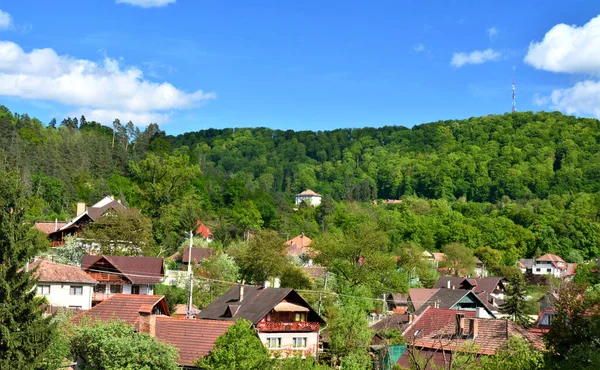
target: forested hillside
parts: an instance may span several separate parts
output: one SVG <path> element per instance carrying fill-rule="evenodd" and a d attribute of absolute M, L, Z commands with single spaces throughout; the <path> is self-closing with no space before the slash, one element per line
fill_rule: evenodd
<path fill-rule="evenodd" d="M 297 132 L 266 129 L 212 129 L 168 137 L 156 124 L 139 131 L 131 124 L 114 123 L 111 128 L 87 121 L 83 117 L 46 124 L 26 115 L 12 114 L 6 107 L 0 107 L 0 156 L 5 167 L 19 170 L 30 193 L 28 219 L 65 219 L 73 216 L 76 201 L 95 202 L 108 193 L 121 198 L 131 207 L 138 208 L 151 219 L 155 243 L 169 249 L 177 249 L 182 238 L 181 213 L 185 205 L 194 204 L 201 209 L 204 219 L 213 230 L 218 243 L 224 244 L 247 231 L 267 228 L 275 230 L 284 238 L 304 232 L 313 239 L 323 233 L 348 235 L 367 228 L 381 234 L 386 253 L 398 253 L 400 246 L 411 241 L 431 251 L 451 243 L 459 242 L 473 249 L 489 247 L 500 251 L 500 262 L 510 266 L 518 258 L 548 252 L 556 253 L 573 262 L 599 255 L 600 227 L 597 218 L 600 201 L 600 121 L 593 119 L 576 118 L 556 113 L 518 113 L 430 123 L 409 129 L 402 127 L 343 129 L 321 132 Z M 325 195 L 322 206 L 292 211 L 293 195 L 308 188 Z M 402 204 L 375 206 L 370 201 L 389 198 L 404 199 Z"/>

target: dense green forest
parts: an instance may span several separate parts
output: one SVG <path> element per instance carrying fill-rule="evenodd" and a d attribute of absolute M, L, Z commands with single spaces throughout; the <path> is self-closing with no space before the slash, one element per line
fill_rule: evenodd
<path fill-rule="evenodd" d="M 28 219 L 68 219 L 74 215 L 76 201 L 95 202 L 108 193 L 115 195 L 150 219 L 155 244 L 168 251 L 176 250 L 183 236 L 181 211 L 191 204 L 201 209 L 203 219 L 213 230 L 218 243 L 224 245 L 248 232 L 263 228 L 276 230 L 283 239 L 303 232 L 312 238 L 339 233 L 349 235 L 368 228 L 382 236 L 380 244 L 386 253 L 397 254 L 401 246 L 412 243 L 429 250 L 438 250 L 450 243 L 461 243 L 473 249 L 488 247 L 500 251 L 500 264 L 513 265 L 518 258 L 550 252 L 574 262 L 598 256 L 600 244 L 600 225 L 597 219 L 600 201 L 600 121 L 545 112 L 535 113 L 528 112 L 435 122 L 409 128 L 391 127 L 334 130 L 318 132 L 273 130 L 268 128 L 206 130 L 170 137 L 154 123 L 141 131 L 131 123 L 123 124 L 117 120 L 109 127 L 88 121 L 83 117 L 43 123 L 25 114 L 14 114 L 0 105 L 0 158 L 3 167 L 19 170 L 28 192 Z M 293 208 L 294 194 L 309 188 L 324 195 L 322 206 Z M 373 199 L 403 199 L 402 204 L 372 205 Z"/>

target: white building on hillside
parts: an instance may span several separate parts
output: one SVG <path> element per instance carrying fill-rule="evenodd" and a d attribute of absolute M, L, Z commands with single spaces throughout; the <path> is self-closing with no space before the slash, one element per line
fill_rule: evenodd
<path fill-rule="evenodd" d="M 309 189 L 306 190 L 296 195 L 295 202 L 296 206 L 305 201 L 306 201 L 311 205 L 315 207 L 319 205 L 320 205 L 322 197 L 321 195 Z"/>

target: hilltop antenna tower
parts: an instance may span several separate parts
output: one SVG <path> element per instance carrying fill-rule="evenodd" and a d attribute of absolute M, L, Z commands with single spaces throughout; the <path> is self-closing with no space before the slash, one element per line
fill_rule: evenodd
<path fill-rule="evenodd" d="M 516 112 L 516 95 L 515 82 L 513 77 L 512 86 L 512 111 L 513 113 Z"/>

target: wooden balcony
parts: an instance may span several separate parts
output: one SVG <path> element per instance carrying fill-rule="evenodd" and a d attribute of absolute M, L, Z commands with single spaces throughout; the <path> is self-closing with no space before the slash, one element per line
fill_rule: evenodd
<path fill-rule="evenodd" d="M 319 331 L 320 326 L 318 322 L 260 322 L 256 325 L 259 332 L 312 332 Z"/>

